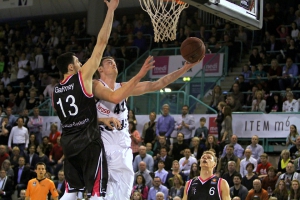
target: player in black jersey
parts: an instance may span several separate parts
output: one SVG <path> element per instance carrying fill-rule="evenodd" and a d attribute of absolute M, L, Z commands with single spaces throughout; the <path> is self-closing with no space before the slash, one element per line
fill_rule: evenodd
<path fill-rule="evenodd" d="M 201 199 L 218 200 L 230 200 L 230 192 L 228 184 L 226 180 L 219 178 L 213 174 L 213 169 L 216 167 L 217 159 L 213 151 L 205 151 L 202 156 L 200 160 L 200 168 L 201 166 L 200 176 L 196 177 L 192 179 L 187 182 L 185 187 L 183 200 L 197 200 Z"/>
<path fill-rule="evenodd" d="M 62 131 L 61 142 L 65 158 L 64 166 L 65 176 L 67 182 L 66 186 L 66 190 L 61 200 L 76 200 L 76 191 L 86 191 L 89 196 L 93 196 L 89 199 L 103 199 L 106 193 L 107 175 L 107 166 L 105 157 L 103 151 L 103 145 L 99 131 L 97 120 L 97 113 L 95 105 L 95 101 L 92 92 L 92 78 L 99 65 L 111 32 L 114 10 L 118 7 L 119 0 L 104 0 L 108 7 L 108 9 L 104 23 L 98 35 L 97 41 L 92 54 L 86 63 L 82 66 L 77 57 L 72 53 L 67 53 L 63 54 L 57 58 L 57 66 L 60 72 L 63 77 L 61 83 L 55 86 L 52 98 L 53 105 L 57 112 L 57 114 L 61 121 Z M 127 85 L 123 87 L 119 90 L 113 91 L 103 86 L 99 86 L 104 100 L 117 103 L 128 96 L 132 89 L 148 71 L 154 67 L 152 57 L 149 57 L 138 74 L 129 81 Z"/>

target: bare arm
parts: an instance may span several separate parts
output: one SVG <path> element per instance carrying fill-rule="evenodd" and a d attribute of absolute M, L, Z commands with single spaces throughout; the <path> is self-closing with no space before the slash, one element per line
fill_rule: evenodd
<path fill-rule="evenodd" d="M 87 62 L 82 66 L 81 70 L 83 78 L 85 85 L 90 84 L 92 84 L 92 77 L 95 72 L 99 66 L 101 60 L 109 38 L 111 32 L 113 19 L 114 15 L 114 12 L 117 7 L 119 3 L 119 0 L 109 0 L 111 1 L 104 0 L 104 1 L 107 5 L 108 8 L 106 16 L 104 22 L 100 31 L 97 38 L 97 42 L 95 46 L 91 56 Z M 92 92 L 90 91 L 86 91 L 90 93 Z"/>
<path fill-rule="evenodd" d="M 184 195 L 182 199 L 183 200 L 187 200 L 188 197 L 186 192 L 188 185 L 189 182 L 186 182 L 184 190 Z"/>
<path fill-rule="evenodd" d="M 231 200 L 230 195 L 229 185 L 228 184 L 226 180 L 222 179 L 221 182 L 222 199 L 223 200 Z"/>
<path fill-rule="evenodd" d="M 176 80 L 184 74 L 190 69 L 200 62 L 199 60 L 198 62 L 194 63 L 188 63 L 186 62 L 184 66 L 181 68 L 165 76 L 154 82 L 148 82 L 150 81 L 142 82 L 138 83 L 137 85 L 132 91 L 130 95 L 135 96 L 141 95 L 148 92 L 156 91 L 165 87 Z"/>
<path fill-rule="evenodd" d="M 25 200 L 30 200 L 30 197 L 25 197 Z"/>
<path fill-rule="evenodd" d="M 104 86 L 101 82 L 95 80 L 93 83 L 93 94 L 99 99 L 111 102 L 116 104 L 120 102 L 129 96 L 133 89 L 138 83 L 142 77 L 146 75 L 148 71 L 154 68 L 153 63 L 154 65 L 153 57 L 149 56 L 146 60 L 144 64 L 138 74 L 131 79 L 131 80 L 115 91 L 113 91 Z"/>

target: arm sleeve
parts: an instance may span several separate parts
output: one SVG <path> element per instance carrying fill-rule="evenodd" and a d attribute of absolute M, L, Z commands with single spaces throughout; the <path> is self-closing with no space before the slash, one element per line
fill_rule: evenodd
<path fill-rule="evenodd" d="M 266 105 L 266 101 L 264 100 L 263 99 L 259 105 L 260 108 L 259 109 L 260 111 L 265 112 Z"/>
<path fill-rule="evenodd" d="M 194 130 L 195 128 L 195 121 L 193 116 L 190 116 L 189 125 L 189 130 Z"/>
<path fill-rule="evenodd" d="M 154 162 L 153 158 L 151 157 L 150 156 L 149 163 L 149 171 L 153 172 Z"/>
<path fill-rule="evenodd" d="M 170 117 L 170 123 L 169 121 L 170 125 L 169 123 L 169 129 L 166 134 L 167 137 L 169 137 L 172 133 L 174 129 L 175 123 L 175 121 L 173 117 Z"/>
<path fill-rule="evenodd" d="M 159 136 L 159 124 L 160 122 L 158 118 L 156 125 L 156 135 Z"/>
<path fill-rule="evenodd" d="M 50 182 L 50 191 L 52 195 L 52 197 L 58 197 L 59 195 L 57 191 L 53 182 L 54 181 L 49 180 Z"/>

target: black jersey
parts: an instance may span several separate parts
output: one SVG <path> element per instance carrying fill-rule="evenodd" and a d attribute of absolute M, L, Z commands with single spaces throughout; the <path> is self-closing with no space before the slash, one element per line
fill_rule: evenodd
<path fill-rule="evenodd" d="M 214 175 L 209 178 L 205 180 L 202 180 L 199 175 L 199 177 L 196 177 L 188 181 L 188 184 L 186 189 L 186 193 L 188 197 L 188 200 L 197 200 L 201 199 L 206 200 L 220 200 L 222 199 L 221 194 L 221 190 L 220 186 L 221 182 L 222 179 L 217 177 Z"/>
<path fill-rule="evenodd" d="M 53 105 L 57 112 L 57 114 L 61 121 L 62 131 L 62 136 L 61 141 L 64 153 L 65 156 L 70 157 L 75 156 L 89 145 L 89 143 L 96 140 L 100 140 L 100 135 L 97 120 L 97 113 L 95 105 L 95 101 L 92 94 L 87 94 L 84 88 L 83 83 L 81 72 L 79 71 L 78 73 L 70 76 L 63 81 L 54 88 L 53 97 Z"/>

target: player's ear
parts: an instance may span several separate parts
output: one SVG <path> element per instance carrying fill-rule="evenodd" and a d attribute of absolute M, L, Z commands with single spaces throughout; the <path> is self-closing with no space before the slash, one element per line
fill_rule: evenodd
<path fill-rule="evenodd" d="M 68 67 L 68 71 L 74 71 L 74 64 L 69 64 Z"/>

